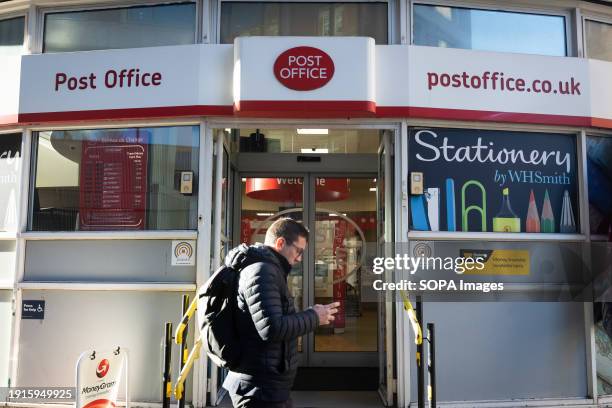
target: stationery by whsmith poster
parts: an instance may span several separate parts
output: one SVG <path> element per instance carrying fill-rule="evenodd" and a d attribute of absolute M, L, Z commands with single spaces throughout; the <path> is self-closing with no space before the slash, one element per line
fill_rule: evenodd
<path fill-rule="evenodd" d="M 419 202 L 411 207 L 411 230 L 486 232 L 575 233 L 579 231 L 577 194 L 576 135 L 526 132 L 461 129 L 414 128 L 409 133 L 409 172 L 423 172 L 424 190 L 422 197 L 412 196 L 411 203 Z"/>

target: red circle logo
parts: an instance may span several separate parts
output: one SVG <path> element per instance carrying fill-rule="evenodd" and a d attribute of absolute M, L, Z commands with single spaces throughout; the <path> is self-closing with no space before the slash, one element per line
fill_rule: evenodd
<path fill-rule="evenodd" d="M 110 368 L 110 364 L 108 360 L 106 359 L 102 359 L 97 367 L 96 374 L 98 378 L 103 378 L 108 372 Z"/>
<path fill-rule="evenodd" d="M 299 91 L 308 91 L 320 88 L 327 84 L 333 77 L 335 69 L 332 58 L 325 52 L 317 48 L 305 46 L 301 46 L 288 49 L 278 56 L 274 64 L 274 73 L 278 81 L 288 88 Z"/>

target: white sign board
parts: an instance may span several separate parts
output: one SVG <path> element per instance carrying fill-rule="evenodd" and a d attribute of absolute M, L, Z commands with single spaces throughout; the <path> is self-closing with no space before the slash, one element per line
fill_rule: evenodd
<path fill-rule="evenodd" d="M 124 372 L 127 379 L 127 351 L 119 348 L 113 351 L 88 351 L 82 354 L 77 364 L 77 385 L 76 408 L 111 408 L 116 406 L 120 381 Z M 127 383 L 126 385 L 126 406 L 129 405 L 129 398 L 127 392 Z"/>
<path fill-rule="evenodd" d="M 336 109 L 360 112 L 375 111 L 375 46 L 373 38 L 359 37 L 327 37 L 323 38 L 309 37 L 240 37 L 235 40 L 233 91 L 234 104 L 238 112 L 259 112 L 270 111 L 274 112 L 293 111 L 332 111 Z M 329 56 L 333 62 L 334 70 L 331 80 L 323 86 L 309 91 L 292 90 L 279 81 L 275 75 L 275 63 L 281 54 L 295 48 L 306 47 L 313 47 Z M 299 54 L 294 56 L 296 68 L 303 70 L 296 72 L 308 75 L 308 69 L 316 68 L 316 60 L 301 58 L 305 61 L 301 64 Z"/>
<path fill-rule="evenodd" d="M 287 118 L 359 117 L 400 118 L 423 118 L 455 120 L 527 123 L 612 128 L 612 62 L 569 57 L 557 57 L 406 45 L 376 45 L 370 37 L 239 37 L 234 44 L 200 44 L 132 49 L 32 55 L 26 55 L 0 67 L 0 94 L 10 96 L 0 101 L 0 125 L 118 119 L 195 116 L 223 116 Z"/>
<path fill-rule="evenodd" d="M 0 124 L 14 124 L 18 123 L 19 101 L 20 92 L 19 89 L 21 70 L 21 57 L 17 56 L 5 56 L 0 58 Z"/>
<path fill-rule="evenodd" d="M 107 119 L 119 115 L 131 117 L 173 116 L 205 114 L 215 112 L 205 108 L 211 106 L 217 107 L 226 106 L 225 113 L 231 113 L 231 72 L 226 71 L 227 66 L 231 66 L 233 48 L 229 45 L 208 46 L 204 45 L 177 46 L 68 53 L 29 55 L 23 57 L 21 72 L 24 79 L 21 83 L 19 110 L 21 121 L 36 121 Z"/>

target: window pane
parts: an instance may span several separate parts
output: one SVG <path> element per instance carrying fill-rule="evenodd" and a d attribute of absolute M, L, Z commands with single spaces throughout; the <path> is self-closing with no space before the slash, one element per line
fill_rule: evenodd
<path fill-rule="evenodd" d="M 23 17 L 4 20 L 0 20 L 0 56 L 17 55 L 22 55 L 24 38 L 24 28 L 25 18 Z"/>
<path fill-rule="evenodd" d="M 594 241 L 612 241 L 612 163 L 609 161 L 612 156 L 612 137 L 605 137 L 589 136 L 587 139 L 587 172 L 588 182 L 589 212 L 591 239 Z"/>
<path fill-rule="evenodd" d="M 199 130 L 197 126 L 61 131 L 41 132 L 37 134 L 37 163 L 34 194 L 31 204 L 33 209 L 31 230 L 88 230 L 197 229 L 197 195 L 195 190 L 181 192 L 182 180 L 191 179 L 194 189 L 197 184 Z"/>
<path fill-rule="evenodd" d="M 387 3 L 382 2 L 378 3 L 371 2 L 365 3 L 293 3 L 271 2 L 223 2 L 221 10 L 221 43 L 232 43 L 237 36 L 368 36 L 374 38 L 377 44 L 384 44 L 388 43 L 387 34 Z"/>
<path fill-rule="evenodd" d="M 585 28 L 586 36 L 587 56 L 590 58 L 602 59 L 603 60 L 612 61 L 612 24 L 608 24 L 587 20 L 586 21 Z"/>
<path fill-rule="evenodd" d="M 22 138 L 21 133 L 0 135 L 0 231 L 15 231 L 17 228 L 17 207 L 19 200 L 19 192 L 21 165 L 21 142 Z"/>
<path fill-rule="evenodd" d="M 439 47 L 471 49 L 479 50 L 536 54 L 556 56 L 566 56 L 566 48 L 565 21 L 564 17 L 533 14 L 425 5 L 414 5 L 414 44 Z"/>
<path fill-rule="evenodd" d="M 58 13 L 50 13 L 45 15 L 44 39 L 44 52 L 56 52 L 145 47 L 184 44 L 191 44 L 195 41 L 196 7 L 194 3 L 185 3 L 167 5 L 125 8 Z"/>

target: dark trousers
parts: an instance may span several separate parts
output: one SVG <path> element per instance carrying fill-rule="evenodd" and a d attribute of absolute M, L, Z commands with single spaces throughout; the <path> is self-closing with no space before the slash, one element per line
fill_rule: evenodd
<path fill-rule="evenodd" d="M 229 393 L 234 408 L 293 408 L 293 403 L 290 397 L 287 401 L 279 402 L 275 402 L 263 401 L 250 396 L 242 396 L 230 393 Z"/>

